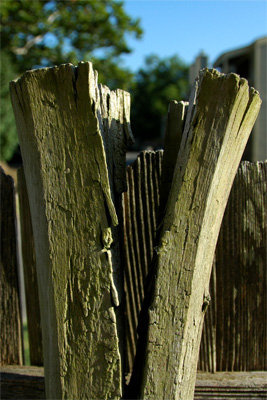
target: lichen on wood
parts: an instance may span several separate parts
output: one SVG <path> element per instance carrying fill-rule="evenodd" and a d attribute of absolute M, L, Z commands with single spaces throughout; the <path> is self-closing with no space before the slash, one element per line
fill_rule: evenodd
<path fill-rule="evenodd" d="M 43 366 L 43 357 L 42 340 L 41 325 L 39 301 L 36 268 L 36 260 L 30 211 L 27 191 L 23 166 L 21 166 L 17 171 L 19 207 L 19 212 L 21 236 L 21 245 L 22 255 L 26 305 L 27 317 L 27 324 L 29 344 L 30 360 L 31 365 L 39 366 Z"/>
<path fill-rule="evenodd" d="M 259 111 L 261 102 L 258 93 L 253 89 L 249 89 L 247 81 L 234 74 L 224 75 L 214 70 L 202 70 L 190 99 L 185 126 L 174 172 L 172 184 L 163 221 L 154 264 L 154 272 L 150 291 L 147 296 L 147 313 L 143 309 L 143 319 L 139 323 L 144 325 L 142 332 L 144 336 L 140 335 L 140 343 L 147 341 L 146 349 L 143 344 L 139 353 L 140 361 L 134 369 L 130 393 L 135 393 L 139 389 L 138 397 L 145 399 L 159 398 L 164 399 L 193 399 L 197 362 L 204 314 L 203 305 L 209 296 L 208 286 L 215 247 L 223 214 L 234 177 L 249 135 Z"/>
<path fill-rule="evenodd" d="M 238 371 L 267 370 L 267 334 L 266 330 L 267 320 L 267 299 L 266 295 L 267 285 L 267 271 L 266 267 L 267 253 L 267 199 L 266 195 L 267 189 L 267 162 L 242 162 L 236 175 L 233 187 L 225 213 L 218 240 L 216 252 L 217 298 L 217 312 L 220 317 L 220 323 L 217 327 L 216 349 L 217 355 L 217 371 Z"/>
<path fill-rule="evenodd" d="M 17 228 L 16 218 L 15 195 L 15 189 L 14 182 L 11 176 L 5 174 L 4 170 L 0 167 L 0 260 L 0 302 L 1 306 L 0 313 L 0 365 L 22 365 L 23 361 L 22 336 L 22 323 L 20 303 L 19 276 L 18 263 Z"/>
<path fill-rule="evenodd" d="M 123 284 L 119 244 L 120 234 L 118 224 L 131 210 L 130 203 L 147 210 L 149 222 L 145 227 L 148 246 L 143 250 L 146 260 L 154 259 L 150 267 L 145 262 L 145 271 L 150 280 L 145 288 L 139 280 L 129 275 L 129 283 L 137 300 L 139 310 L 134 310 L 133 327 L 137 325 L 137 314 L 142 306 L 139 327 L 139 344 L 128 395 L 132 398 L 193 399 L 198 354 L 204 315 L 210 300 L 208 284 L 216 242 L 223 214 L 233 180 L 244 148 L 260 107 L 260 100 L 257 92 L 235 74 L 223 75 L 214 70 L 202 70 L 191 95 L 185 121 L 185 104 L 172 103 L 169 125 L 171 141 L 178 140 L 173 147 L 168 142 L 170 158 L 164 164 L 166 181 L 161 187 L 160 223 L 155 247 L 153 241 L 157 223 L 154 208 L 147 204 L 156 198 L 153 185 L 145 184 L 143 192 L 139 181 L 137 193 L 133 184 L 133 171 L 128 170 L 128 180 L 131 193 L 125 208 L 121 210 L 121 192 L 126 189 L 126 175 L 125 162 L 126 142 L 132 139 L 129 115 L 129 94 L 119 90 L 115 92 L 97 84 L 97 75 L 90 63 L 80 63 L 77 69 L 69 64 L 58 67 L 27 72 L 17 81 L 11 83 L 11 94 L 20 140 L 33 224 L 42 324 L 47 398 L 63 398 L 118 399 L 122 397 L 123 363 Z M 147 166 L 144 179 L 150 182 L 153 171 L 150 153 L 144 155 Z M 133 238 L 129 235 L 130 251 L 138 247 Z M 135 268 L 141 277 L 144 272 L 139 266 Z M 138 251 L 132 255 L 140 263 Z M 138 172 L 142 155 L 135 167 Z M 137 226 L 137 220 L 135 215 L 132 222 Z"/>
<path fill-rule="evenodd" d="M 125 184 L 125 163 L 126 141 L 131 138 L 129 123 L 129 94 L 122 91 L 111 92 L 108 88 L 97 85 L 97 74 L 89 62 L 74 67 L 68 64 L 57 67 L 26 72 L 19 80 L 11 83 L 11 94 L 20 141 L 33 224 L 42 323 L 46 390 L 46 398 L 120 398 L 122 393 L 121 383 L 122 379 L 119 329 L 116 314 L 123 290 L 120 272 L 116 227 L 118 220 L 115 204 Z M 110 248 L 106 250 L 104 237 L 108 231 L 110 235 L 109 240 Z M 114 293 L 118 295 L 114 305 Z M 115 154 L 115 147 L 120 152 Z"/>

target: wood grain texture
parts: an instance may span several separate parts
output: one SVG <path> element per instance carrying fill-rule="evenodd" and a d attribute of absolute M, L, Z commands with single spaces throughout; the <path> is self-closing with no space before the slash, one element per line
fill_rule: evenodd
<path fill-rule="evenodd" d="M 200 372 L 197 373 L 196 385 L 194 395 L 194 400 L 204 400 L 208 399 L 213 400 L 224 399 L 228 398 L 245 400 L 252 399 L 266 399 L 267 391 L 267 372 L 252 372 L 219 372 L 215 374 Z M 43 368 L 37 367 L 22 367 L 6 366 L 1 369 L 0 375 L 1 381 L 1 399 L 45 399 L 44 380 L 44 373 Z"/>
<path fill-rule="evenodd" d="M 57 67 L 26 72 L 18 81 L 11 83 L 11 95 L 20 141 L 33 225 L 42 326 L 47 398 L 88 398 L 92 399 L 107 398 L 120 399 L 122 379 L 120 345 L 118 318 L 123 287 L 120 269 L 116 226 L 119 220 L 115 207 L 116 198 L 125 185 L 125 160 L 126 142 L 131 136 L 129 125 L 129 94 L 122 91 L 113 92 L 97 83 L 97 74 L 90 63 L 80 63 L 76 68 L 69 64 Z"/>
<path fill-rule="evenodd" d="M 160 201 L 158 221 L 158 225 L 160 226 L 163 220 L 164 214 L 166 210 L 166 206 L 171 188 L 177 158 L 181 143 L 187 111 L 188 106 L 188 102 L 180 101 L 181 102 L 173 101 L 169 104 L 167 116 L 167 122 L 165 131 L 164 144 L 164 151 L 162 165 L 162 172 L 160 184 Z"/>
<path fill-rule="evenodd" d="M 137 371 L 141 380 L 139 396 L 145 399 L 159 398 L 164 399 L 193 399 L 197 363 L 203 322 L 206 306 L 209 302 L 209 281 L 215 248 L 221 222 L 233 180 L 249 135 L 259 111 L 261 102 L 258 93 L 253 89 L 249 90 L 247 82 L 234 74 L 225 76 L 214 70 L 203 70 L 196 84 L 196 88 L 191 97 L 181 144 L 178 156 L 157 252 L 152 289 L 148 296 L 148 308 L 147 321 L 145 311 L 143 320 L 144 330 L 140 342 L 146 340 L 145 336 L 147 331 L 147 348 L 141 348 L 141 358 L 145 355 L 138 367 L 141 371 Z M 139 386 L 138 378 L 135 382 L 135 368 L 134 366 L 132 389 Z"/>
<path fill-rule="evenodd" d="M 127 167 L 127 191 L 123 195 L 123 215 L 124 237 L 124 257 L 125 269 L 126 317 L 126 345 L 127 353 L 126 358 L 125 373 L 129 375 L 132 371 L 136 349 L 138 333 L 138 321 L 144 298 L 146 280 L 154 252 L 154 248 L 157 228 L 157 216 L 159 205 L 160 195 L 159 197 L 161 171 L 163 151 L 161 150 L 156 152 L 148 151 L 140 153 L 133 165 Z"/>
<path fill-rule="evenodd" d="M 42 338 L 39 299 L 36 268 L 36 260 L 32 227 L 29 203 L 27 190 L 23 166 L 21 166 L 17 172 L 19 203 L 19 210 L 21 233 L 21 241 L 25 290 L 27 317 L 27 325 L 29 342 L 30 360 L 31 365 L 42 366 L 43 364 L 43 357 Z"/>
<path fill-rule="evenodd" d="M 1 267 L 0 272 L 1 276 L 0 283 L 1 307 L 0 312 L 0 365 L 11 364 L 21 365 L 23 361 L 21 320 L 19 284 L 17 252 L 17 233 L 15 203 L 15 193 L 14 182 L 12 178 L 4 173 L 3 169 L 0 166 L 0 225 L 1 231 L 0 235 L 1 243 Z"/>
<path fill-rule="evenodd" d="M 267 290 L 267 232 L 267 162 L 259 162 L 255 163 L 243 162 L 238 170 L 233 187 L 225 213 L 216 249 L 217 301 L 217 315 L 221 322 L 217 324 L 217 371 L 234 371 L 267 370 L 267 300 L 266 296 Z"/>
<path fill-rule="evenodd" d="M 198 361 L 198 365 L 197 369 L 200 371 L 204 371 L 214 373 L 217 371 L 217 353 L 216 344 L 217 330 L 222 322 L 220 317 L 217 313 L 217 286 L 216 263 L 216 258 L 217 246 L 216 251 L 214 257 L 209 285 L 210 301 L 206 310 L 205 315 L 203 326 Z"/>
<path fill-rule="evenodd" d="M 204 400 L 209 399 L 213 400 L 226 399 L 236 399 L 247 400 L 251 399 L 255 400 L 260 399 L 266 399 L 267 395 L 267 373 L 262 371 L 254 371 L 252 372 L 218 372 L 214 374 L 210 373 L 198 372 L 197 375 L 194 396 L 194 400 Z"/>
<path fill-rule="evenodd" d="M 264 318 L 266 314 L 266 270 L 265 266 L 267 257 L 266 237 L 267 211 L 266 201 L 267 167 L 267 162 L 250 163 L 241 161 L 233 184 L 220 230 L 219 238 L 216 247 L 209 287 L 211 300 L 206 312 L 203 327 L 197 370 L 211 372 L 231 370 L 240 371 L 266 370 L 266 322 Z M 127 323 L 126 332 L 126 342 L 128 362 L 126 370 L 128 380 L 131 373 L 136 349 L 138 319 L 140 312 L 140 300 L 137 302 L 136 296 L 139 286 L 144 293 L 147 273 L 139 274 L 139 262 L 143 262 L 144 254 L 142 250 L 147 248 L 146 242 L 150 236 L 143 234 L 148 224 L 144 222 L 143 205 L 140 194 L 145 192 L 144 185 L 159 187 L 150 176 L 151 182 L 147 183 L 146 163 L 141 161 L 146 159 L 145 154 L 141 154 L 132 166 L 128 167 L 128 173 L 131 178 L 128 184 L 128 191 L 124 195 L 125 218 L 124 218 L 126 262 L 125 289 L 126 293 L 126 319 Z M 163 166 L 164 154 L 160 156 L 155 167 L 157 181 L 161 181 Z M 156 198 L 149 204 L 157 210 L 159 202 L 159 190 L 154 190 Z M 129 255 L 132 251 L 136 251 L 136 245 L 138 254 L 135 258 Z M 150 152 L 150 157 L 157 159 L 157 153 Z M 154 242 L 156 237 L 156 230 L 152 229 Z M 249 234 L 246 232 L 249 220 Z M 253 304 L 254 312 L 249 311 Z M 248 288 L 245 293 L 241 288 Z M 148 216 L 153 212 L 149 209 Z M 218 269 L 218 278 L 216 271 L 216 265 Z M 218 340 L 218 349 L 215 348 Z"/>
<path fill-rule="evenodd" d="M 78 68 L 66 65 L 50 69 L 28 72 L 18 81 L 11 84 L 11 93 L 19 132 L 32 217 L 40 292 L 46 378 L 47 398 L 120 398 L 122 394 L 123 367 L 123 287 L 119 243 L 121 233 L 116 225 L 124 218 L 124 240 L 127 245 L 125 258 L 134 268 L 126 266 L 125 288 L 134 296 L 126 298 L 130 350 L 126 367 L 131 369 L 135 352 L 138 314 L 142 310 L 139 326 L 140 343 L 144 346 L 136 357 L 130 389 L 131 398 L 193 399 L 199 345 L 204 315 L 210 300 L 208 285 L 218 232 L 229 193 L 242 153 L 260 107 L 258 92 L 249 89 L 246 81 L 233 74 L 225 76 L 214 70 L 202 71 L 191 98 L 177 159 L 171 158 L 174 171 L 171 188 L 160 188 L 161 162 L 156 161 L 152 152 L 140 156 L 135 167 L 127 170 L 128 192 L 124 198 L 124 208 L 121 210 L 121 193 L 126 187 L 125 156 L 127 140 L 131 140 L 129 121 L 129 95 L 121 91 L 111 92 L 108 88 L 97 86 L 97 77 L 90 63 L 80 63 Z M 163 218 L 160 224 L 161 229 L 155 243 L 159 199 L 165 195 Z M 213 345 L 213 352 L 207 360 L 212 369 L 215 365 L 213 329 L 211 336 L 207 335 L 206 348 Z M 148 274 L 148 285 L 143 283 Z M 138 215 L 144 222 L 139 225 Z"/>
<path fill-rule="evenodd" d="M 27 400 L 31 399 L 33 400 L 42 399 L 46 399 L 45 392 L 44 367 L 22 366 L 21 367 L 15 366 L 6 366 L 1 369 L 0 375 L 1 383 L 1 400 L 8 400 L 12 399 L 16 400 L 20 399 Z"/>

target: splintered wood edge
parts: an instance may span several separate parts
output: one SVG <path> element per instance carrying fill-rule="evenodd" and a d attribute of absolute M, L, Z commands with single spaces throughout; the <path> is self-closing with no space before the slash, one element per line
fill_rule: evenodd
<path fill-rule="evenodd" d="M 251 129 L 259 111 L 261 101 L 257 93 L 253 92 L 254 103 L 250 101 L 247 82 L 234 74 L 226 76 L 215 71 L 206 70 L 201 72 L 194 96 L 195 104 L 189 104 L 187 119 L 176 166 L 159 245 L 154 299 L 149 309 L 149 323 L 147 356 L 144 367 L 143 381 L 141 394 L 142 398 L 162 397 L 192 398 L 202 324 L 203 320 L 202 303 L 208 293 L 208 282 L 218 233 L 224 210 L 235 174 Z M 176 314 L 164 314 L 163 303 L 169 304 L 171 300 Z M 168 377 L 164 378 L 164 374 L 158 364 L 164 365 L 166 356 L 168 360 Z M 174 353 L 167 349 L 171 344 L 174 331 L 177 351 Z M 170 316 L 177 323 L 171 332 L 167 333 L 167 325 L 171 326 Z M 202 198 L 200 204 L 196 194 L 197 186 Z M 215 132 L 219 141 L 213 145 Z M 173 276 L 177 273 L 179 278 L 177 283 Z M 208 142 L 210 153 L 206 153 Z M 208 180 L 203 180 L 206 172 Z M 250 112 L 250 103 L 254 110 Z M 195 321 L 194 330 L 191 321 Z M 181 317 L 184 322 L 179 324 Z M 191 261 L 187 258 L 190 253 Z M 165 331 L 164 338 L 161 331 Z M 196 217 L 199 221 L 196 225 Z M 246 124 L 241 123 L 246 120 Z"/>

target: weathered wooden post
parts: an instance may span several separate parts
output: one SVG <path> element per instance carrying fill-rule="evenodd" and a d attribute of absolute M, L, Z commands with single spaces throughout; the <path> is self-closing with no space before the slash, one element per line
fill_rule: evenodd
<path fill-rule="evenodd" d="M 216 341 L 217 363 L 217 371 L 246 371 L 267 370 L 267 267 L 267 161 L 255 163 L 242 162 L 238 170 L 227 206 L 221 228 L 216 250 L 217 308 L 218 319 Z"/>
<path fill-rule="evenodd" d="M 36 260 L 33 236 L 31 219 L 29 203 L 23 166 L 21 166 L 17 171 L 19 203 L 19 210 L 21 233 L 21 244 L 23 264 L 27 317 L 27 324 L 31 365 L 39 366 L 43 365 L 43 357 L 42 340 L 41 325 L 39 301 L 36 267 Z"/>
<path fill-rule="evenodd" d="M 216 247 L 209 287 L 211 302 L 205 314 L 198 364 L 198 370 L 207 372 L 226 371 L 263 371 L 267 369 L 266 344 L 266 290 L 267 286 L 266 255 L 266 245 L 267 199 L 266 195 L 267 177 L 267 162 L 241 162 L 233 184 L 224 215 Z M 157 231 L 152 217 L 158 213 L 159 197 L 159 180 L 163 186 L 169 183 L 173 172 L 171 168 L 172 158 L 165 146 L 164 159 L 167 164 L 162 166 L 162 151 L 146 151 L 141 153 L 133 164 L 127 168 L 128 188 L 124 196 L 125 276 L 126 298 L 126 335 L 127 357 L 126 369 L 128 382 L 131 375 L 137 340 L 137 321 L 141 310 L 140 297 L 143 297 L 147 273 L 148 253 L 143 250 L 153 248 Z M 168 113 L 173 113 L 173 105 L 178 109 L 184 105 L 172 102 Z M 165 173 L 165 183 L 163 177 L 164 169 L 170 173 Z M 179 124 L 174 124 L 175 131 L 179 128 Z M 174 145 L 169 151 L 175 152 Z M 171 116 L 179 118 L 179 113 Z M 167 123 L 167 136 L 170 127 Z"/>
<path fill-rule="evenodd" d="M 16 82 L 11 83 L 11 93 L 20 139 L 33 225 L 42 323 L 46 380 L 46 394 L 48 398 L 121 398 L 123 374 L 123 330 L 122 315 L 123 283 L 119 244 L 120 228 L 116 226 L 122 221 L 121 194 L 125 189 L 125 161 L 126 141 L 131 139 L 129 123 L 129 95 L 121 91 L 111 92 L 106 88 L 97 85 L 97 77 L 90 63 L 80 63 L 77 69 L 70 65 L 28 72 Z M 190 99 L 187 114 L 185 103 L 171 105 L 167 135 L 176 142 L 168 147 L 163 165 L 163 178 L 160 191 L 159 231 L 153 246 L 152 229 L 157 223 L 155 214 L 151 214 L 146 228 L 149 246 L 144 251 L 146 262 L 145 272 L 149 276 L 146 289 L 137 278 L 145 273 L 140 264 L 136 266 L 136 277 L 127 277 L 129 285 L 137 285 L 134 291 L 142 315 L 139 324 L 139 342 L 131 381 L 126 394 L 127 398 L 162 399 L 193 399 L 196 371 L 203 319 L 209 300 L 208 285 L 216 242 L 223 214 L 233 180 L 244 148 L 260 107 L 260 100 L 257 92 L 235 74 L 223 75 L 214 70 L 203 70 Z M 139 197 L 141 207 L 145 208 L 153 196 L 154 187 L 145 187 L 144 202 L 132 185 L 133 198 Z M 153 174 L 150 156 L 145 155 L 149 174 Z M 154 254 L 152 266 L 147 265 Z M 124 218 L 129 213 L 124 207 Z M 133 179 L 129 171 L 129 182 Z M 137 255 L 136 264 L 140 262 Z"/>
<path fill-rule="evenodd" d="M 129 120 L 129 94 L 119 90 L 114 92 L 97 84 L 97 74 L 93 70 L 91 63 L 80 63 L 77 69 L 70 65 L 26 72 L 18 81 L 11 83 L 11 94 L 20 141 L 33 225 L 43 338 L 46 391 L 47 398 L 60 399 L 69 398 L 120 398 L 122 394 L 122 364 L 121 303 L 123 285 L 120 267 L 117 231 L 120 195 L 125 185 L 125 164 L 126 142 L 131 139 Z"/>
<path fill-rule="evenodd" d="M 125 298 L 126 314 L 125 322 L 126 326 L 126 347 L 127 351 L 125 367 L 125 371 L 127 375 L 127 383 L 131 373 L 136 352 L 138 319 L 142 306 L 145 294 L 145 285 L 146 279 L 152 259 L 154 250 L 154 242 L 156 234 L 157 216 L 157 210 L 159 203 L 159 192 L 163 151 L 161 150 L 156 152 L 148 151 L 141 152 L 133 164 L 127 168 L 127 184 L 128 190 L 124 193 L 123 199 L 124 256 L 125 286 L 126 300 Z"/>
<path fill-rule="evenodd" d="M 0 254 L 1 259 L 0 262 L 0 297 L 1 301 L 0 318 L 0 339 L 1 343 L 0 350 L 0 365 L 10 364 L 21 365 L 23 362 L 22 339 L 22 326 L 20 306 L 19 285 L 17 250 L 17 231 L 15 205 L 15 191 L 14 182 L 11 176 L 6 175 L 0 166 Z"/>
<path fill-rule="evenodd" d="M 260 108 L 261 101 L 257 92 L 253 89 L 249 89 L 247 81 L 234 74 L 223 75 L 214 70 L 202 70 L 190 100 L 182 139 L 176 163 L 171 187 L 158 241 L 150 284 L 140 323 L 140 341 L 128 394 L 129 398 L 155 399 L 193 399 L 197 364 L 204 315 L 210 300 L 208 285 L 216 243 L 222 218 L 232 183 L 246 143 Z"/>
<path fill-rule="evenodd" d="M 267 304 L 267 271 L 266 267 L 267 253 L 267 232 L 266 228 L 267 220 L 267 162 L 253 162 L 241 161 L 231 191 L 221 226 L 216 248 L 214 264 L 210 283 L 211 303 L 205 316 L 202 335 L 198 368 L 203 371 L 267 371 L 267 366 L 267 314 L 266 310 Z"/>

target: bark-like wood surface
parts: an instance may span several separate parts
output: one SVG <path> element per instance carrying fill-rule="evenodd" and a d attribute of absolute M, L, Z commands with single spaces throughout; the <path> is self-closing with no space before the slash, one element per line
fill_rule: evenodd
<path fill-rule="evenodd" d="M 42 325 L 47 398 L 122 398 L 123 372 L 134 367 L 126 398 L 161 399 L 193 399 L 198 355 L 204 316 L 210 302 L 209 281 L 216 244 L 223 215 L 233 181 L 246 143 L 259 111 L 261 101 L 257 92 L 248 88 L 248 82 L 234 74 L 224 75 L 214 70 L 202 70 L 191 95 L 188 108 L 185 103 L 172 103 L 169 109 L 167 131 L 168 143 L 162 166 L 162 185 L 160 181 L 162 153 L 144 153 L 127 172 L 128 189 L 122 209 L 121 194 L 126 188 L 125 154 L 127 141 L 131 139 L 129 120 L 129 94 L 119 90 L 114 92 L 97 84 L 97 76 L 90 63 L 80 63 L 77 69 L 70 65 L 28 72 L 16 82 L 11 82 L 11 94 L 20 139 L 33 226 Z M 127 349 L 132 345 L 124 365 L 124 337 L 124 288 L 126 292 Z M 124 258 L 122 263 L 120 247 L 122 225 L 125 248 Z M 211 336 L 207 335 L 207 347 L 214 344 L 214 329 Z M 213 353 L 208 361 L 214 371 L 216 361 Z M 124 261 L 126 265 L 124 286 L 122 268 Z M 137 335 L 140 336 L 134 361 Z M 142 223 L 138 225 L 137 215 L 141 216 Z M 140 309 L 139 328 L 137 322 Z"/>
<path fill-rule="evenodd" d="M 11 364 L 21 365 L 23 361 L 22 346 L 21 316 L 20 307 L 19 280 L 18 272 L 17 245 L 17 233 L 15 203 L 15 193 L 14 182 L 11 176 L 6 175 L 0 166 L 0 242 L 1 259 L 0 272 L 0 299 L 1 303 L 0 312 L 0 365 Z"/>
<path fill-rule="evenodd" d="M 147 314 L 144 307 L 139 341 L 140 345 L 130 385 L 129 397 L 172 399 L 193 399 L 196 372 L 204 314 L 210 301 L 209 280 L 219 229 L 234 177 L 248 138 L 259 111 L 261 102 L 258 93 L 253 89 L 249 89 L 247 81 L 234 74 L 225 76 L 214 70 L 205 70 L 200 73 L 200 77 L 190 100 L 181 144 L 176 163 L 173 179 L 154 262 L 150 289 L 147 296 Z"/>
<path fill-rule="evenodd" d="M 267 370 L 267 243 L 267 162 L 259 162 L 253 163 L 243 162 L 238 170 L 223 220 L 216 250 L 217 307 L 216 312 L 219 323 L 217 324 L 216 337 L 217 371 L 242 371 Z"/>
<path fill-rule="evenodd" d="M 27 317 L 27 323 L 30 357 L 30 361 L 31 365 L 39 366 L 43 366 L 43 357 L 42 338 L 40 312 L 37 278 L 36 269 L 36 260 L 32 227 L 29 203 L 24 171 L 22 165 L 17 172 L 19 203 L 19 212 L 21 231 L 21 242 L 25 290 Z"/>
<path fill-rule="evenodd" d="M 90 63 L 81 63 L 75 68 L 69 64 L 57 67 L 26 72 L 18 81 L 11 83 L 11 94 L 20 142 L 33 225 L 43 338 L 46 393 L 47 398 L 57 399 L 70 398 L 120 398 L 122 393 L 121 348 L 123 339 L 120 335 L 120 306 L 123 293 L 123 285 L 119 261 L 116 202 L 126 184 L 125 157 L 127 140 L 131 139 L 129 120 L 130 98 L 128 93 L 118 90 L 113 92 L 97 83 L 97 74 Z"/>
<path fill-rule="evenodd" d="M 125 372 L 128 378 L 131 373 L 135 357 L 138 334 L 138 321 L 144 298 L 145 292 L 145 284 L 154 251 L 154 243 L 156 236 L 157 222 L 157 218 L 160 196 L 159 197 L 161 171 L 163 151 L 161 150 L 156 152 L 150 151 L 142 152 L 133 164 L 127 168 L 127 184 L 128 190 L 123 195 L 123 205 L 124 249 L 125 277 L 125 290 L 126 296 L 125 303 L 126 314 L 125 318 L 126 340 L 126 355 Z"/>

